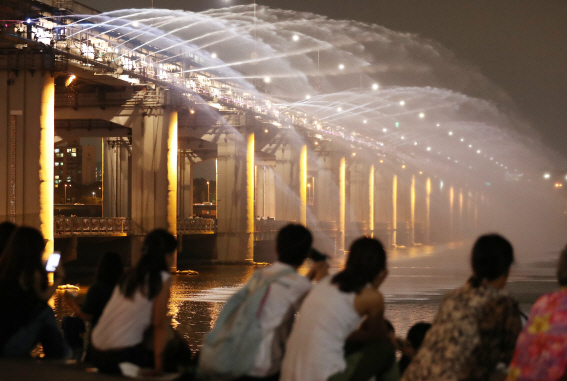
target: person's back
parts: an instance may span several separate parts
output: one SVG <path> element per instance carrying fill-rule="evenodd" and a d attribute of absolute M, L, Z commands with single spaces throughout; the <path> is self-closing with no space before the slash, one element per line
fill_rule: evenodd
<path fill-rule="evenodd" d="M 288 342 L 285 367 L 282 371 L 285 380 L 306 381 L 322 380 L 344 369 L 346 365 L 343 353 L 343 347 L 348 336 L 358 327 L 362 320 L 362 316 L 357 313 L 354 307 L 355 292 L 346 293 L 340 291 L 336 285 L 331 283 L 332 277 L 328 276 L 315 285 L 305 300 L 298 319 Z"/>
<path fill-rule="evenodd" d="M 499 362 L 509 363 L 521 325 L 518 304 L 504 289 L 509 273 L 509 268 L 513 261 L 513 249 L 506 239 L 496 235 L 481 236 L 476 243 L 472 254 L 473 275 L 465 285 L 447 295 L 444 299 L 430 329 L 426 335 L 421 348 L 413 359 L 403 375 L 402 380 L 407 381 L 442 380 L 450 381 L 471 380 L 487 380 Z"/>

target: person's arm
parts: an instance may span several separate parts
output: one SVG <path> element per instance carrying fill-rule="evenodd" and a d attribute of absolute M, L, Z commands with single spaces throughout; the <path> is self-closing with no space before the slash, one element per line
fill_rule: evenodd
<path fill-rule="evenodd" d="M 372 288 L 364 288 L 355 298 L 355 310 L 362 316 L 366 317 L 361 326 L 348 337 L 346 341 L 352 341 L 365 342 L 381 340 L 387 340 L 387 330 L 385 322 L 383 318 L 384 308 L 384 303 L 382 295 L 376 290 Z"/>
<path fill-rule="evenodd" d="M 64 299 L 66 303 L 77 316 L 86 321 L 90 321 L 92 319 L 92 315 L 83 312 L 76 299 L 70 292 L 66 291 L 64 294 Z"/>
<path fill-rule="evenodd" d="M 58 286 L 61 285 L 65 276 L 65 273 L 62 266 L 58 266 L 54 273 L 54 280 L 52 285 L 43 290 L 41 286 L 42 284 L 42 275 L 38 270 L 34 274 L 34 282 L 33 286 L 34 290 L 37 295 L 41 300 L 48 301 L 56 291 Z"/>
<path fill-rule="evenodd" d="M 152 314 L 152 323 L 154 331 L 153 345 L 155 366 L 154 367 L 155 371 L 159 372 L 163 371 L 163 354 L 167 341 L 167 333 L 169 322 L 167 317 L 168 309 L 168 304 L 170 293 L 170 289 L 172 282 L 171 278 L 163 283 L 162 288 L 158 295 L 155 297 Z"/>
<path fill-rule="evenodd" d="M 328 270 L 329 268 L 327 261 L 318 261 L 313 263 L 306 276 L 309 280 L 317 282 L 329 274 Z"/>

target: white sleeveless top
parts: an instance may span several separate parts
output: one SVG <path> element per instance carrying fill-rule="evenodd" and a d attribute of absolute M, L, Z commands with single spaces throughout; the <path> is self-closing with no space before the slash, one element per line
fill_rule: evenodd
<path fill-rule="evenodd" d="M 337 285 L 331 283 L 332 276 L 328 276 L 315 285 L 308 295 L 300 309 L 298 317 L 288 341 L 281 372 L 281 381 L 325 381 L 332 375 L 345 369 L 346 365 L 343 352 L 343 347 L 348 336 L 357 329 L 362 320 L 354 308 L 355 293 L 346 293 L 339 290 Z"/>
<path fill-rule="evenodd" d="M 110 299 L 92 333 L 91 341 L 94 347 L 99 350 L 105 350 L 120 349 L 137 345 L 143 341 L 143 335 L 146 330 L 151 325 L 152 312 L 155 298 L 149 301 L 138 288 L 131 299 L 125 297 L 120 291 L 118 286 L 116 286 Z M 162 270 L 161 274 L 162 284 L 172 276 L 168 273 Z"/>

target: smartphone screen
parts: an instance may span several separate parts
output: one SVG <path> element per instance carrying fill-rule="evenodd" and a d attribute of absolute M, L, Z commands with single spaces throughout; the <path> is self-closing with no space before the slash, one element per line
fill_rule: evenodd
<path fill-rule="evenodd" d="M 49 272 L 54 272 L 59 264 L 61 256 L 59 252 L 53 252 L 49 257 L 46 266 L 46 271 Z"/>

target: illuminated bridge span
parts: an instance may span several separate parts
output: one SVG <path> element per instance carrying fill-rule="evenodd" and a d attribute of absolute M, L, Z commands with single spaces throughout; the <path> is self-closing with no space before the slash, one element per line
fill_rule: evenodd
<path fill-rule="evenodd" d="M 241 6 L 199 13 L 151 9 L 124 10 L 101 14 L 72 14 L 78 3 L 55 8 L 33 0 L 24 7 L 14 0 L 12 13 L 1 26 L 0 93 L 9 106 L 0 111 L 0 167 L 7 171 L 0 179 L 0 218 L 39 227 L 52 246 L 54 235 L 129 235 L 135 260 L 142 237 L 153 228 L 166 228 L 177 234 L 215 233 L 214 259 L 223 262 L 252 262 L 257 241 L 272 240 L 277 229 L 289 221 L 305 224 L 315 232 L 317 246 L 331 252 L 343 252 L 349 241 L 360 234 L 375 235 L 392 247 L 464 239 L 481 230 L 493 219 L 498 194 L 510 195 L 521 184 L 523 198 L 549 191 L 535 184 L 556 158 L 530 136 L 530 128 L 506 108 L 504 95 L 473 69 L 457 63 L 451 53 L 431 43 L 373 25 L 326 19 L 320 16 L 252 6 Z M 53 189 L 66 183 L 54 173 L 54 138 L 103 137 L 103 219 L 53 218 Z M 217 221 L 188 219 L 193 215 L 193 166 L 208 160 L 217 161 Z"/>

